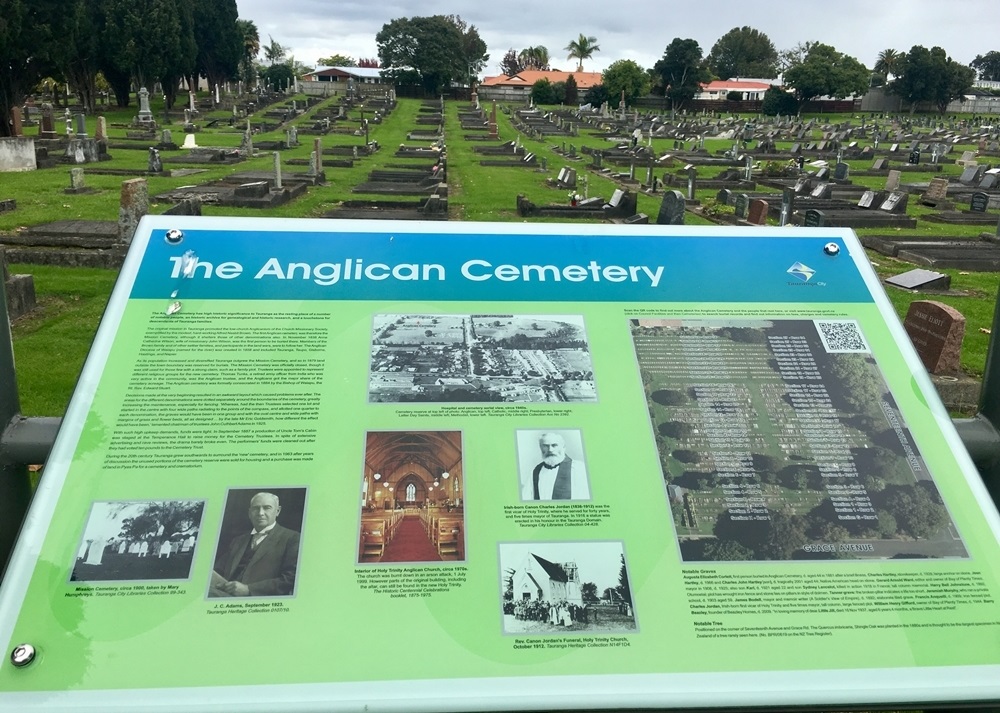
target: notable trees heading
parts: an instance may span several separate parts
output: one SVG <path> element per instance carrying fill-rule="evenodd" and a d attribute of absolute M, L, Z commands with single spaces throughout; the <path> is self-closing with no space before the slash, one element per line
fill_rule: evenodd
<path fill-rule="evenodd" d="M 926 48 L 917 44 L 902 58 L 898 76 L 889 86 L 891 92 L 900 96 L 910 104 L 911 114 L 919 102 L 929 102 L 936 106 L 940 112 L 944 113 L 949 103 L 955 99 L 962 97 L 971 87 L 975 79 L 975 70 L 968 66 L 962 65 L 955 61 L 940 47 Z"/>
<path fill-rule="evenodd" d="M 773 78 L 777 76 L 778 62 L 778 52 L 767 35 L 747 26 L 732 29 L 720 38 L 712 48 L 707 58 L 708 68 L 721 79 L 729 79 L 735 77 L 748 77 Z"/>
<path fill-rule="evenodd" d="M 710 73 L 703 60 L 703 54 L 699 44 L 693 39 L 674 38 L 667 47 L 662 58 L 656 62 L 652 70 L 657 87 L 671 103 L 672 108 L 678 108 L 692 99 L 699 90 L 701 84 L 709 81 L 711 77 Z"/>
<path fill-rule="evenodd" d="M 801 62 L 790 67 L 784 74 L 784 81 L 786 85 L 793 88 L 799 101 L 808 101 L 819 96 L 828 96 L 840 99 L 865 93 L 868 88 L 870 80 L 870 72 L 864 65 L 854 58 L 839 52 L 829 45 L 817 43 L 810 46 Z"/>
<path fill-rule="evenodd" d="M 489 56 L 475 26 L 469 26 L 457 16 L 436 15 L 429 17 L 397 18 L 384 25 L 376 36 L 379 58 L 384 75 L 391 79 L 405 81 L 408 74 L 413 73 L 427 92 L 438 93 L 455 80 L 469 79 L 482 70 Z"/>

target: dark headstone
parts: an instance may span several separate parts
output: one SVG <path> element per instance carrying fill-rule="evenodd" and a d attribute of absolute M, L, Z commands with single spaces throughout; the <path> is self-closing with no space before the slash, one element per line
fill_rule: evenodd
<path fill-rule="evenodd" d="M 737 218 L 745 220 L 747 218 L 749 209 L 749 198 L 747 194 L 743 193 L 736 195 L 734 204 L 735 208 L 735 214 Z"/>
<path fill-rule="evenodd" d="M 843 181 L 848 179 L 850 168 L 849 164 L 841 162 L 837 162 L 834 173 L 834 180 Z"/>
<path fill-rule="evenodd" d="M 23 136 L 23 129 L 21 107 L 17 106 L 13 106 L 10 110 L 10 116 L 11 136 L 15 137 L 19 137 Z"/>
<path fill-rule="evenodd" d="M 810 209 L 805 212 L 804 219 L 804 225 L 807 227 L 821 227 L 825 225 L 825 215 L 822 211 L 815 209 Z"/>
<path fill-rule="evenodd" d="M 940 302 L 919 300 L 912 303 L 904 321 L 904 326 L 926 369 L 933 374 L 954 374 L 960 371 L 960 352 L 965 330 L 966 318 L 957 310 Z"/>
<path fill-rule="evenodd" d="M 751 223 L 757 225 L 765 225 L 766 223 L 769 207 L 767 201 L 760 199 L 755 199 L 750 201 L 749 210 L 747 220 Z"/>
<path fill-rule="evenodd" d="M 684 224 L 685 200 L 683 194 L 675 190 L 664 191 L 664 193 L 656 220 L 656 224 L 661 225 L 680 225 Z"/>
<path fill-rule="evenodd" d="M 987 172 L 983 177 L 978 187 L 983 190 L 988 190 L 995 189 L 998 184 L 998 177 L 997 173 Z"/>
<path fill-rule="evenodd" d="M 717 202 L 723 205 L 732 205 L 733 199 L 733 192 L 729 189 L 721 189 L 717 194 L 716 198 Z"/>
<path fill-rule="evenodd" d="M 908 163 L 911 165 L 918 165 L 920 162 L 920 151 L 916 149 L 909 152 L 908 159 Z"/>
<path fill-rule="evenodd" d="M 960 184 L 972 186 L 979 181 L 980 177 L 979 173 L 982 167 L 976 166 L 969 166 L 964 169 L 959 179 Z"/>
<path fill-rule="evenodd" d="M 881 158 L 875 160 L 870 170 L 879 171 L 886 170 L 888 167 L 888 163 L 887 159 Z"/>
<path fill-rule="evenodd" d="M 817 172 L 815 178 L 819 181 L 825 181 L 829 180 L 830 172 L 828 167 L 821 167 Z"/>
<path fill-rule="evenodd" d="M 970 211 L 983 213 L 986 212 L 989 204 L 989 194 L 982 192 L 976 192 L 972 194 L 970 202 Z"/>

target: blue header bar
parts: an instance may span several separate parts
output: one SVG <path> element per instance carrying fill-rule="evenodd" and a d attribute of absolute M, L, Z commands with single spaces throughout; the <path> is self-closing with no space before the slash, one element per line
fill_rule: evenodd
<path fill-rule="evenodd" d="M 550 230 L 505 232 L 488 223 L 482 232 L 436 232 L 376 230 L 335 230 L 343 224 L 330 221 L 330 229 L 300 232 L 276 230 L 186 230 L 182 244 L 173 246 L 163 239 L 164 230 L 152 229 L 131 295 L 135 298 L 168 298 L 175 290 L 185 298 L 229 299 L 627 302 L 869 302 L 873 300 L 842 238 L 755 236 L 751 230 L 739 235 L 594 235 L 592 230 L 560 233 Z M 183 258 L 188 250 L 198 261 Z M 823 248 L 832 242 L 838 250 Z"/>

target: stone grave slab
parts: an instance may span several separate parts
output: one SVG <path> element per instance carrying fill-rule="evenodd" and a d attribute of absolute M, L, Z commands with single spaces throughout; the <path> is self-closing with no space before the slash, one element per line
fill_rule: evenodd
<path fill-rule="evenodd" d="M 950 286 L 950 275 L 923 269 L 914 269 L 886 279 L 885 282 L 894 286 L 910 290 L 928 289 L 933 290 L 947 290 Z"/>
<path fill-rule="evenodd" d="M 960 353 L 965 331 L 966 321 L 964 315 L 953 307 L 936 301 L 921 300 L 911 303 L 904 322 L 904 327 L 924 365 L 931 374 L 955 374 L 960 372 Z"/>

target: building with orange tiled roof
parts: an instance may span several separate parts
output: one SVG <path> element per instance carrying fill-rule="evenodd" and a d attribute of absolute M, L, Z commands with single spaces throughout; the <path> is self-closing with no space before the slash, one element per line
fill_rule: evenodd
<path fill-rule="evenodd" d="M 512 76 L 502 75 L 484 78 L 479 86 L 478 91 L 480 98 L 486 100 L 528 102 L 532 86 L 541 79 L 547 79 L 554 84 L 560 82 L 565 82 L 572 75 L 577 85 L 579 92 L 587 92 L 591 87 L 602 84 L 602 72 L 575 72 L 552 70 L 547 71 L 535 70 L 526 70 Z"/>

